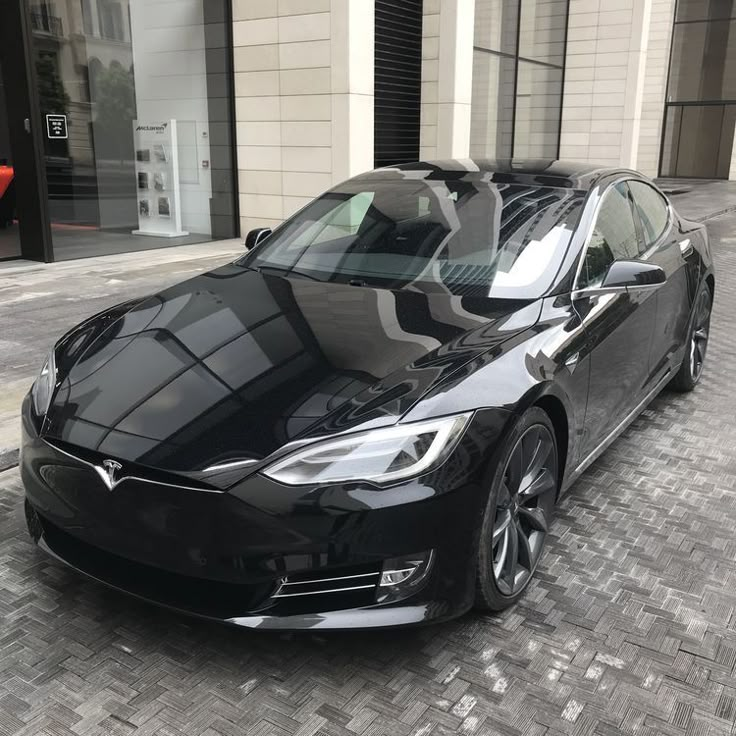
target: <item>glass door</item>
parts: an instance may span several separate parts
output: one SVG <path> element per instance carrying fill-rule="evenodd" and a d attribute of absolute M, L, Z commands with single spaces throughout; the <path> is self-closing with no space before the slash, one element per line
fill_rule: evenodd
<path fill-rule="evenodd" d="M 233 173 L 232 96 L 228 83 L 231 73 L 228 0 L 190 0 L 186 2 L 152 3 L 142 0 L 25 0 L 31 27 L 31 57 L 35 66 L 36 92 L 43 129 L 43 152 L 54 259 L 66 259 L 196 243 L 236 235 L 235 178 Z"/>

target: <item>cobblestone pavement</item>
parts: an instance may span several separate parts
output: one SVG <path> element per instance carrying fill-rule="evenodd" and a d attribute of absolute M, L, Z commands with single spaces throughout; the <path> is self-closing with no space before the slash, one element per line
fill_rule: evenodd
<path fill-rule="evenodd" d="M 448 624 L 404 631 L 285 636 L 239 631 L 183 618 L 104 589 L 49 561 L 29 543 L 23 526 L 20 483 L 15 469 L 0 475 L 0 734 L 114 734 L 306 736 L 485 734 L 568 734 L 723 735 L 736 733 L 736 399 L 732 379 L 736 345 L 732 324 L 736 306 L 736 214 L 709 223 L 720 267 L 710 350 L 702 385 L 691 395 L 662 394 L 561 501 L 548 548 L 537 577 L 521 603 L 501 616 L 469 615 Z"/>

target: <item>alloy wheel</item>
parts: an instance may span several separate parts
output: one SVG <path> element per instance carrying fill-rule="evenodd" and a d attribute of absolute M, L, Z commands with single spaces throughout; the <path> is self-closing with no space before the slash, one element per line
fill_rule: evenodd
<path fill-rule="evenodd" d="M 710 301 L 710 296 L 709 291 L 705 290 L 701 293 L 696 310 L 690 345 L 690 368 L 693 381 L 697 382 L 702 373 L 708 343 L 710 322 L 710 314 L 711 310 Z"/>
<path fill-rule="evenodd" d="M 534 572 L 541 555 L 557 493 L 557 454 L 554 440 L 548 428 L 539 423 L 528 428 L 518 440 L 509 456 L 498 493 L 491 541 L 493 574 L 498 589 L 504 596 L 512 596 L 524 588 Z"/>

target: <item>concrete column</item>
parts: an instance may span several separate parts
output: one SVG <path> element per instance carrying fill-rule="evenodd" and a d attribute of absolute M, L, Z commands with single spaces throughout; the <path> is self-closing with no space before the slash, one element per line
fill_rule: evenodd
<path fill-rule="evenodd" d="M 646 68 L 652 0 L 641 0 L 634 4 L 632 15 L 632 34 L 630 42 L 623 114 L 623 130 L 620 160 L 621 165 L 633 169 L 637 168 L 640 130 Z"/>
<path fill-rule="evenodd" d="M 332 95 L 332 183 L 338 183 L 350 177 L 373 168 L 374 156 L 374 0 L 331 0 L 332 33 L 331 40 L 332 71 L 331 75 Z"/>
<path fill-rule="evenodd" d="M 238 164 L 242 235 L 255 226 L 275 226 L 335 183 L 373 167 L 374 107 L 374 0 L 281 0 L 277 3 L 260 0 L 233 0 L 233 20 Z"/>
<path fill-rule="evenodd" d="M 669 47 L 669 26 L 663 31 L 663 24 L 673 16 L 674 0 L 623 0 L 605 4 L 597 0 L 571 0 L 569 15 L 566 72 L 563 105 L 560 157 L 617 166 L 638 168 L 650 175 L 657 174 L 662 111 L 664 103 Z"/>
<path fill-rule="evenodd" d="M 475 0 L 425 0 L 423 38 L 422 94 L 422 114 L 420 144 L 422 158 L 464 158 L 469 155 L 473 59 L 474 16 Z"/>

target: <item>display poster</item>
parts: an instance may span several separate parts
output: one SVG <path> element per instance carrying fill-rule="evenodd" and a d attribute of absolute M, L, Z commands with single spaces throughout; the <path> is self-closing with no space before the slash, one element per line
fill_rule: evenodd
<path fill-rule="evenodd" d="M 176 119 L 167 121 L 134 121 L 135 161 L 137 181 L 139 227 L 132 234 L 164 237 L 178 237 L 188 235 L 181 226 L 180 191 Z"/>

